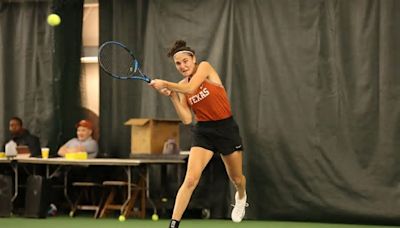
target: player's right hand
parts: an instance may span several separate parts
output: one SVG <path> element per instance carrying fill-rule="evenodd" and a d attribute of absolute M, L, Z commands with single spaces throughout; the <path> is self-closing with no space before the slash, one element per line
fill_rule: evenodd
<path fill-rule="evenodd" d="M 161 92 L 160 93 L 166 96 L 171 96 L 172 92 L 172 91 L 166 88 L 163 88 L 157 91 Z"/>

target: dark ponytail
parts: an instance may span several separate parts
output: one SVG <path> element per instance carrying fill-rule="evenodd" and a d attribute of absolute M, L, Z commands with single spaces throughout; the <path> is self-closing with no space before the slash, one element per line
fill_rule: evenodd
<path fill-rule="evenodd" d="M 189 51 L 193 53 L 194 56 L 195 52 L 195 51 L 186 45 L 186 41 L 182 40 L 177 40 L 174 45 L 170 50 L 168 53 L 168 57 L 173 57 L 177 52 L 182 51 Z"/>

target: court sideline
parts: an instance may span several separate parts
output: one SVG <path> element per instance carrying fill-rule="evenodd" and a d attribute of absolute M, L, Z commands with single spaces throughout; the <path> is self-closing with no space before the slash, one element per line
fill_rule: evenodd
<path fill-rule="evenodd" d="M 129 219 L 123 222 L 119 222 L 116 218 L 99 219 L 95 220 L 90 217 L 74 217 L 74 218 L 62 216 L 57 216 L 55 217 L 50 217 L 46 219 L 35 219 L 16 217 L 4 218 L 0 218 L 0 226 L 6 228 L 18 228 L 22 227 L 37 228 L 56 228 L 73 227 L 80 228 L 78 227 L 87 228 L 130 228 L 135 227 L 158 228 L 165 228 L 168 224 L 168 220 L 151 221 L 150 219 Z M 386 228 L 397 227 L 395 226 L 373 225 L 340 224 L 319 223 L 297 222 L 273 221 L 246 220 L 241 223 L 234 223 L 229 220 L 211 220 L 189 219 L 185 219 L 182 223 L 182 227 L 199 228 L 207 227 L 254 228 L 379 228 L 377 227 Z"/>

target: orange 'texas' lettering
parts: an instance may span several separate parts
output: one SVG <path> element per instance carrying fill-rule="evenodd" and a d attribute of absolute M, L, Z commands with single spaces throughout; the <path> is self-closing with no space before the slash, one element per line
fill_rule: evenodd
<path fill-rule="evenodd" d="M 189 98 L 189 101 L 191 105 L 195 104 L 199 102 L 205 98 L 209 95 L 210 95 L 210 93 L 207 88 L 203 88 L 199 93 Z"/>

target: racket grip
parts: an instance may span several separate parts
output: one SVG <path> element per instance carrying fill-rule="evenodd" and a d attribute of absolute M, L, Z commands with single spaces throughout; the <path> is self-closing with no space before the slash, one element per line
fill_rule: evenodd
<path fill-rule="evenodd" d="M 143 79 L 148 83 L 150 83 L 152 80 L 150 78 L 146 77 Z"/>

